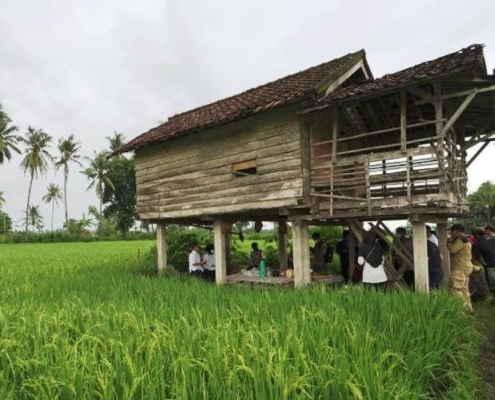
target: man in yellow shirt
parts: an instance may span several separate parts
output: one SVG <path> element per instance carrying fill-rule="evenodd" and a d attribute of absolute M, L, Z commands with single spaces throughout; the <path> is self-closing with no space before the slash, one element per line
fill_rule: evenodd
<path fill-rule="evenodd" d="M 470 298 L 469 285 L 469 277 L 473 268 L 471 260 L 472 258 L 471 244 L 468 239 L 464 234 L 466 228 L 461 224 L 455 224 L 450 228 L 451 234 L 447 244 L 450 254 L 450 262 L 451 272 L 449 286 L 450 293 L 463 298 L 467 310 L 472 312 L 473 310 Z"/>

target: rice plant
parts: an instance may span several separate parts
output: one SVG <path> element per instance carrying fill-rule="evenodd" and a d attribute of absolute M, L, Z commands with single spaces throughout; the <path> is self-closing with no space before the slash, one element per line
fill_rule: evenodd
<path fill-rule="evenodd" d="M 0 399 L 385 399 L 474 399 L 478 383 L 475 364 L 480 342 L 470 318 L 462 312 L 462 305 L 442 292 L 427 296 L 408 292 L 384 293 L 353 287 L 338 289 L 315 287 L 304 289 L 254 289 L 242 286 L 219 287 L 187 277 L 144 278 L 138 274 L 138 248 L 141 254 L 151 246 L 151 242 L 101 242 L 88 244 L 0 245 Z"/>

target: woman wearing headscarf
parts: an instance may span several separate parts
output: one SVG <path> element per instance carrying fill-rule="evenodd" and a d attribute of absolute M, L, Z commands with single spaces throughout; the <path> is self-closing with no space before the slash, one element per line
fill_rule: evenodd
<path fill-rule="evenodd" d="M 385 241 L 378 239 L 375 234 L 369 231 L 365 231 L 363 235 L 363 241 L 359 248 L 358 255 L 358 264 L 363 267 L 363 283 L 378 286 L 384 283 L 388 280 L 384 267 L 384 256 L 389 247 L 389 246 Z"/>

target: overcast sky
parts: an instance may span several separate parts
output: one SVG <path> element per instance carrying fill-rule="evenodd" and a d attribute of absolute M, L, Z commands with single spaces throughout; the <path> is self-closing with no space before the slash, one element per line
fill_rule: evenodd
<path fill-rule="evenodd" d="M 495 0 L 479 0 L 473 3 L 458 0 L 440 1 L 339 1 L 253 0 L 246 2 L 227 1 L 89 0 L 79 1 L 57 0 L 0 0 L 0 102 L 23 134 L 29 125 L 42 129 L 54 137 L 54 148 L 58 139 L 72 133 L 82 144 L 82 154 L 89 156 L 108 145 L 105 138 L 117 130 L 130 139 L 165 120 L 171 115 L 239 92 L 348 53 L 364 48 L 375 78 L 448 53 L 475 43 L 484 43 L 486 60 L 490 73 L 495 67 Z M 18 166 L 22 157 L 15 155 L 11 162 L 0 166 L 0 187 L 7 202 L 4 209 L 18 222 L 25 208 L 29 179 Z M 94 191 L 86 192 L 87 181 L 74 164 L 70 171 L 68 189 L 69 217 L 80 218 L 90 205 L 98 205 Z M 484 181 L 492 179 L 495 148 L 492 143 L 469 169 L 469 186 L 471 190 Z M 46 227 L 50 227 L 51 207 L 41 201 L 49 182 L 63 183 L 62 173 L 50 172 L 46 178 L 36 181 L 33 186 L 32 205 L 41 205 Z M 55 215 L 55 227 L 61 227 L 63 219 L 62 206 Z"/>

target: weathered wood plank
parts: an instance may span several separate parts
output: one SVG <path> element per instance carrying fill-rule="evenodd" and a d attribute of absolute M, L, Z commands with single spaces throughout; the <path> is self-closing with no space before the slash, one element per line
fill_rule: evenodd
<path fill-rule="evenodd" d="M 143 183 L 150 180 L 156 180 L 166 176 L 184 174 L 198 170 L 203 170 L 252 159 L 257 159 L 258 166 L 270 162 L 270 158 L 280 154 L 284 154 L 297 151 L 297 145 L 300 139 L 285 141 L 283 136 L 276 145 L 270 146 L 263 142 L 253 142 L 243 146 L 239 146 L 232 144 L 232 148 L 215 151 L 215 156 L 209 157 L 202 155 L 195 159 L 194 162 L 188 159 L 181 160 L 174 163 L 160 164 L 146 169 L 142 169 L 135 174 L 138 182 Z M 295 152 L 293 156 L 299 156 Z"/>
<path fill-rule="evenodd" d="M 293 197 L 283 199 L 275 199 L 260 201 L 255 201 L 229 205 L 217 206 L 205 206 L 201 208 L 188 210 L 162 211 L 156 207 L 149 207 L 143 210 L 138 209 L 138 213 L 141 219 L 159 219 L 193 217 L 203 215 L 221 215 L 231 213 L 243 212 L 259 210 L 267 210 L 272 209 L 278 214 L 279 209 L 283 207 L 289 207 L 298 205 L 297 199 Z"/>
<path fill-rule="evenodd" d="M 297 140 L 299 135 L 298 131 L 297 120 L 291 121 L 284 121 L 284 125 L 277 128 L 265 129 L 261 127 L 257 130 L 252 127 L 248 130 L 244 129 L 239 129 L 228 131 L 223 130 L 219 128 L 212 129 L 199 135 L 194 135 L 170 141 L 156 146 L 159 150 L 154 151 L 152 156 L 143 150 L 138 150 L 136 154 L 136 171 L 159 165 L 194 159 L 198 157 L 213 158 L 219 153 L 223 153 L 228 149 L 237 149 L 251 143 L 263 142 L 267 142 L 266 146 L 270 145 L 276 138 L 285 137 L 290 137 L 294 140 Z"/>
<path fill-rule="evenodd" d="M 218 189 L 214 191 L 209 190 L 205 186 L 202 192 L 181 196 L 170 196 L 166 193 L 162 193 L 155 198 L 148 198 L 138 197 L 138 206 L 163 206 L 172 205 L 179 208 L 182 204 L 191 204 L 205 199 L 205 196 L 210 202 L 215 200 L 220 204 L 224 204 L 232 202 L 239 202 L 248 195 L 255 193 L 256 194 L 273 193 L 283 191 L 290 189 L 302 189 L 302 179 L 298 179 L 285 182 L 276 182 L 265 184 L 257 184 L 248 186 L 236 187 L 225 189 Z"/>
<path fill-rule="evenodd" d="M 208 178 L 208 192 L 232 188 L 239 187 L 239 179 L 242 179 L 243 187 L 247 186 L 262 185 L 274 182 L 287 182 L 300 178 L 300 172 L 296 170 L 279 173 L 278 171 L 273 173 L 255 176 L 248 176 L 241 178 L 233 178 L 232 174 L 222 175 L 215 177 Z M 183 181 L 178 184 L 172 183 L 163 184 L 145 188 L 138 187 L 138 202 L 141 196 L 151 196 L 141 198 L 143 200 L 160 198 L 158 195 L 162 195 L 166 198 L 170 197 L 185 196 L 198 193 L 204 193 L 204 182 L 200 179 L 195 179 L 188 181 Z M 225 176 L 229 178 L 227 180 L 221 179 L 217 179 Z"/>

